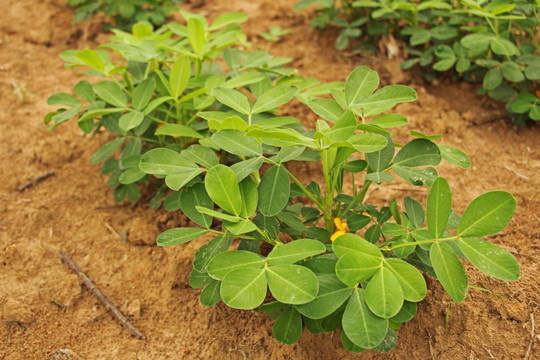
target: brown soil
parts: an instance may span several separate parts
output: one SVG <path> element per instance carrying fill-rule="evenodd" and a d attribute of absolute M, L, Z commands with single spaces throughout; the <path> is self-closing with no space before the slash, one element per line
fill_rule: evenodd
<path fill-rule="evenodd" d="M 420 100 L 397 108 L 410 119 L 410 128 L 429 134 L 443 133 L 443 143 L 459 147 L 470 155 L 473 165 L 467 172 L 443 164 L 438 172 L 447 178 L 454 193 L 454 208 L 461 213 L 472 199 L 484 192 L 497 189 L 511 191 L 518 201 L 517 215 L 507 228 L 489 240 L 514 253 L 523 269 L 520 281 L 509 283 L 494 280 L 468 266 L 471 283 L 492 292 L 471 289 L 465 302 L 455 305 L 437 282 L 429 281 L 430 295 L 420 304 L 417 317 L 398 331 L 399 344 L 391 353 L 382 355 L 369 351 L 354 356 L 341 347 L 339 334 L 310 335 L 306 330 L 297 344 L 290 346 L 278 343 L 272 336 L 272 321 L 256 311 L 234 311 L 222 305 L 208 309 L 199 304 L 198 291 L 190 288 L 187 282 L 193 253 L 203 243 L 202 239 L 182 247 L 164 248 L 121 241 L 108 228 L 129 232 L 129 239 L 152 243 L 159 231 L 179 225 L 179 216 L 152 210 L 143 202 L 136 205 L 115 203 L 98 166 L 89 164 L 88 158 L 108 137 L 83 138 L 74 121 L 48 133 L 41 119 L 50 110 L 45 99 L 54 92 L 70 92 L 77 80 L 77 71 L 64 69 L 58 54 L 65 49 L 93 47 L 107 40 L 108 35 L 98 33 L 99 23 L 71 25 L 73 14 L 63 0 L 1 0 L 0 5 L 0 170 L 0 319 L 0 359 L 49 359 L 57 349 L 67 348 L 86 359 L 506 359 L 540 358 L 538 345 L 540 288 L 538 263 L 540 259 L 540 127 L 516 129 L 507 123 L 500 106 L 476 96 L 477 86 L 440 80 L 438 86 L 428 86 L 412 73 L 399 71 L 399 59 L 362 56 L 334 50 L 334 31 L 322 33 L 309 28 L 311 12 L 294 13 L 290 10 L 296 0 L 223 1 L 209 0 L 195 10 L 213 18 L 226 11 L 246 11 L 251 17 L 244 27 L 252 43 L 266 45 L 257 35 L 275 24 L 294 31 L 270 50 L 276 55 L 290 57 L 302 75 L 325 81 L 343 80 L 356 65 L 369 65 L 380 73 L 384 84 L 400 82 L 415 87 Z M 61 260 L 57 250 L 64 249 L 116 305 L 124 311 L 148 339 L 138 341 L 122 328 Z M 375 188 L 369 199 L 376 203 L 407 195 L 410 187 L 399 182 L 388 189 Z M 52 170 L 56 174 L 23 192 L 15 190 L 24 182 Z M 297 105 L 284 110 L 301 118 L 307 124 L 314 124 L 315 116 Z M 296 168 L 299 178 L 309 179 L 317 169 Z M 26 89 L 28 98 L 21 98 L 13 89 Z M 413 189 L 416 198 L 425 198 L 426 191 Z M 410 137 L 407 130 L 397 133 L 404 140 Z"/>

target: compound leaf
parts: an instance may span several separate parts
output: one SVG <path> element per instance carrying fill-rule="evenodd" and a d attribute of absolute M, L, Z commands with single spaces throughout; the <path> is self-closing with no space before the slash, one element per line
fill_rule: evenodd
<path fill-rule="evenodd" d="M 310 239 L 298 239 L 283 245 L 277 246 L 268 254 L 267 259 L 268 263 L 273 265 L 280 264 L 292 264 L 309 257 L 323 253 L 326 251 L 325 245 L 319 241 Z"/>
<path fill-rule="evenodd" d="M 428 229 L 435 238 L 441 237 L 446 229 L 451 210 L 451 194 L 449 186 L 446 180 L 439 176 L 433 183 L 428 195 L 426 208 Z"/>
<path fill-rule="evenodd" d="M 351 106 L 360 103 L 374 92 L 377 88 L 379 84 L 379 77 L 376 71 L 372 70 L 365 66 L 360 66 L 353 70 L 346 81 L 345 88 L 345 97 L 347 105 Z"/>
<path fill-rule="evenodd" d="M 203 235 L 207 233 L 207 229 L 195 228 L 189 228 L 176 228 L 167 230 L 160 234 L 157 239 L 157 246 L 169 246 L 181 244 L 188 242 Z"/>
<path fill-rule="evenodd" d="M 483 272 L 495 278 L 507 281 L 514 281 L 519 279 L 520 275 L 520 270 L 518 262 L 511 253 L 485 240 L 477 238 L 463 238 L 458 241 L 459 246 L 470 262 Z"/>
<path fill-rule="evenodd" d="M 200 272 L 206 272 L 208 263 L 218 254 L 227 250 L 232 242 L 233 238 L 229 236 L 221 235 L 216 237 L 209 242 L 200 247 L 195 254 L 193 260 L 194 269 Z"/>
<path fill-rule="evenodd" d="M 237 177 L 233 170 L 224 165 L 219 164 L 208 170 L 205 180 L 205 186 L 208 194 L 213 201 L 224 210 L 234 215 L 240 215 L 242 208 L 242 198 Z"/>
<path fill-rule="evenodd" d="M 273 88 L 272 88 L 262 94 L 257 100 L 253 106 L 252 113 L 255 114 L 264 112 L 272 110 L 279 106 L 288 102 L 295 96 L 298 91 L 297 87 L 289 86 L 278 86 Z"/>
<path fill-rule="evenodd" d="M 259 199 L 258 208 L 261 213 L 266 216 L 273 216 L 278 214 L 288 203 L 290 190 L 289 179 L 286 169 L 282 166 L 275 165 L 266 172 L 261 181 L 258 188 L 259 194 Z"/>
<path fill-rule="evenodd" d="M 365 299 L 368 306 L 373 313 L 378 316 L 384 318 L 389 318 L 397 314 L 403 305 L 404 298 L 402 290 L 397 278 L 394 276 L 392 271 L 382 266 L 373 276 L 368 283 L 365 293 Z"/>
<path fill-rule="evenodd" d="M 419 302 L 426 296 L 427 290 L 427 286 L 423 275 L 413 266 L 403 260 L 392 258 L 385 259 L 384 267 L 388 268 L 398 280 L 402 290 L 403 290 L 403 296 L 405 300 L 413 302 Z"/>
<path fill-rule="evenodd" d="M 298 265 L 288 265 L 277 265 L 266 268 L 266 271 L 269 289 L 276 300 L 288 304 L 304 304 L 313 300 L 317 295 L 319 287 L 316 275 L 308 268 Z"/>
<path fill-rule="evenodd" d="M 212 141 L 221 148 L 230 153 L 236 155 L 241 156 L 254 157 L 262 154 L 262 145 L 254 138 L 250 137 L 246 137 L 245 132 L 237 130 L 232 130 L 228 129 L 219 131 L 212 136 Z"/>
<path fill-rule="evenodd" d="M 232 271 L 240 269 L 259 269 L 263 267 L 264 263 L 264 258 L 257 254 L 247 251 L 226 251 L 218 254 L 210 260 L 207 266 L 207 271 L 214 279 L 222 280 Z"/>
<path fill-rule="evenodd" d="M 353 289 L 342 283 L 336 275 L 331 273 L 329 274 L 321 274 L 317 275 L 319 286 L 319 290 L 316 298 L 308 303 L 295 306 L 300 313 L 312 319 L 322 319 L 336 311 L 349 297 L 353 290 Z"/>
<path fill-rule="evenodd" d="M 237 309 L 245 309 L 243 310 L 253 309 L 259 306 L 265 299 L 267 291 L 267 283 L 264 269 L 256 268 L 243 268 L 230 271 L 225 277 L 221 285 L 221 297 L 227 306 Z"/>
<path fill-rule="evenodd" d="M 275 338 L 279 341 L 283 343 L 290 344 L 297 342 L 300 337 L 302 333 L 303 327 L 302 318 L 299 312 L 293 307 L 289 307 L 288 309 L 282 312 L 276 320 L 273 326 L 273 334 Z"/>
<path fill-rule="evenodd" d="M 180 197 L 179 206 L 183 213 L 191 220 L 203 227 L 208 228 L 212 227 L 212 216 L 200 213 L 197 209 L 197 207 L 202 207 L 210 209 L 213 209 L 214 204 L 208 195 L 203 184 L 199 183 L 182 191 Z"/>
<path fill-rule="evenodd" d="M 365 301 L 365 290 L 356 287 L 346 307 L 342 320 L 343 330 L 351 341 L 358 346 L 366 349 L 375 347 L 383 341 L 387 332 L 388 320 L 377 316 L 371 312 Z"/>
<path fill-rule="evenodd" d="M 455 302 L 460 302 L 464 300 L 468 289 L 468 278 L 464 268 L 454 251 L 449 245 L 443 242 L 434 242 L 431 247 L 429 253 L 431 263 L 439 281 L 444 288 Z"/>
<path fill-rule="evenodd" d="M 511 220 L 515 211 L 516 205 L 516 201 L 510 193 L 502 191 L 492 191 L 484 194 L 474 199 L 466 209 L 462 216 L 458 226 L 458 235 L 462 237 L 477 237 L 490 235 L 501 231 Z"/>

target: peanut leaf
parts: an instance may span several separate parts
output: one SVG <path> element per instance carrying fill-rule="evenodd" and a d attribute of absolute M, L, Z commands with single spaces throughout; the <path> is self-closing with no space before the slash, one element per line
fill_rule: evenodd
<path fill-rule="evenodd" d="M 492 191 L 484 194 L 474 199 L 466 209 L 462 216 L 458 226 L 458 235 L 462 237 L 477 237 L 490 235 L 498 232 L 507 226 L 514 214 L 516 206 L 516 201 L 511 194 L 503 191 Z"/>

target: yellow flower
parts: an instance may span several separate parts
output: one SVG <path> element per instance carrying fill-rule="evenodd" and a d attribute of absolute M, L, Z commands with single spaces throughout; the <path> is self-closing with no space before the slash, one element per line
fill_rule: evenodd
<path fill-rule="evenodd" d="M 339 217 L 335 217 L 337 218 L 334 218 L 334 222 L 336 229 L 334 233 L 330 238 L 332 242 L 340 236 L 345 234 L 349 232 L 346 221 L 342 221 Z"/>

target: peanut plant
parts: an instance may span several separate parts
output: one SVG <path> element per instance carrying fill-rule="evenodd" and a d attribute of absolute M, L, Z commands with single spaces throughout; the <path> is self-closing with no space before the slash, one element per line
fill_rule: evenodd
<path fill-rule="evenodd" d="M 437 173 L 436 166 L 443 160 L 465 169 L 470 166 L 470 160 L 461 150 L 435 142 L 441 136 L 428 136 L 411 130 L 413 138 L 405 144 L 395 142 L 389 129 L 407 125 L 406 116 L 387 112 L 396 105 L 416 100 L 417 94 L 412 88 L 401 85 L 379 86 L 379 76 L 372 70 L 361 65 L 351 73 L 345 83 L 331 83 L 331 98 L 312 95 L 301 98 L 319 118 L 315 129 L 307 130 L 287 126 L 298 122 L 296 118 L 279 116 L 278 107 L 288 103 L 301 89 L 296 85 L 252 85 L 249 92 L 218 86 L 212 89 L 215 99 L 230 110 L 205 113 L 209 130 L 195 157 L 189 149 L 167 148 L 152 149 L 141 156 L 139 166 L 143 173 L 165 177 L 167 185 L 178 192 L 178 206 L 196 226 L 169 229 L 158 236 L 157 244 L 161 246 L 179 245 L 208 234 L 216 235 L 196 251 L 189 282 L 193 288 L 202 288 L 199 301 L 209 307 L 221 301 L 235 309 L 258 309 L 274 319 L 273 334 L 282 343 L 293 344 L 299 339 L 304 327 L 313 333 L 340 330 L 343 346 L 352 353 L 371 349 L 387 353 L 397 344 L 396 330 L 416 315 L 418 303 L 425 298 L 427 290 L 425 276 L 436 278 L 454 301 L 463 302 L 470 286 L 462 261 L 467 261 L 491 277 L 513 282 L 521 276 L 519 266 L 512 254 L 481 238 L 501 231 L 512 219 L 517 204 L 512 195 L 503 191 L 488 192 L 473 200 L 461 215 L 453 211 L 449 183 Z M 371 204 L 366 201 L 370 188 L 389 184 L 398 176 L 413 186 L 425 186 L 430 189 L 426 201 L 419 201 L 407 195 L 401 202 L 393 198 L 388 204 Z M 315 160 L 319 165 L 321 183 L 304 179 L 288 164 Z M 239 161 L 232 164 L 218 163 L 215 150 L 234 155 Z"/>
<path fill-rule="evenodd" d="M 88 20 L 97 13 L 102 13 L 111 18 L 111 22 L 110 27 L 125 30 L 129 29 L 138 22 L 145 21 L 157 26 L 163 25 L 171 12 L 177 10 L 176 5 L 180 5 L 183 3 L 178 0 L 132 0 L 128 1 L 118 0 L 68 0 L 68 5 L 75 7 L 75 16 L 74 23 L 86 20 Z"/>
<path fill-rule="evenodd" d="M 540 78 L 540 54 L 536 35 L 540 29 L 539 2 L 531 0 L 514 1 L 506 0 L 493 1 L 479 0 L 440 0 L 415 2 L 406 0 L 385 0 L 361 1 L 343 0 L 339 3 L 325 0 L 303 0 L 296 5 L 297 11 L 315 3 L 320 6 L 312 25 L 321 29 L 330 24 L 343 28 L 335 44 L 338 49 L 345 49 L 351 40 L 366 34 L 364 42 L 375 43 L 380 35 L 393 33 L 409 44 L 407 50 L 408 58 L 402 64 L 402 68 L 409 69 L 417 65 L 422 67 L 425 78 L 432 81 L 436 73 L 443 73 L 472 82 L 482 82 L 482 89 L 478 92 L 505 103 L 508 116 L 518 125 L 523 126 L 528 121 L 540 121 L 540 90 L 537 83 Z"/>
<path fill-rule="evenodd" d="M 289 94 L 305 102 L 312 96 L 329 91 L 315 80 L 303 78 L 284 66 L 290 59 L 276 58 L 261 50 L 250 52 L 239 49 L 239 45 L 246 45 L 245 37 L 239 25 L 248 18 L 244 13 L 228 13 L 219 17 L 210 25 L 204 16 L 182 11 L 187 24 L 169 23 L 157 30 L 145 22 L 134 25 L 131 33 L 116 29 L 110 43 L 102 45 L 99 49 L 69 50 L 60 54 L 67 67 L 82 66 L 88 68 L 82 75 L 104 78 L 93 84 L 85 79 L 74 86 L 74 95 L 59 92 L 48 99 L 48 104 L 61 107 L 47 114 L 44 121 L 52 129 L 74 117 L 85 134 L 95 135 L 103 131 L 110 132 L 113 138 L 99 149 L 89 160 L 93 163 L 103 162 L 102 173 L 109 174 L 108 185 L 114 189 L 114 200 L 121 201 L 127 198 L 135 202 L 141 195 L 140 184 L 151 180 L 139 167 L 139 160 L 144 153 L 156 147 L 163 147 L 173 151 L 187 150 L 184 155 L 194 159 L 210 152 L 222 162 L 238 161 L 225 154 L 216 154 L 217 147 L 208 136 L 216 121 L 213 116 L 223 110 L 232 110 L 226 117 L 234 115 L 234 111 L 243 111 L 241 106 L 230 108 L 218 101 L 248 86 L 256 95 L 278 86 L 277 93 L 286 88 L 285 99 L 290 100 Z M 160 174 L 152 182 L 155 190 L 149 204 L 156 209 L 163 203 L 168 210 L 178 210 L 175 192 L 169 196 Z M 296 119 L 282 119 L 282 126 L 302 127 Z M 253 115 L 253 121 L 263 120 L 260 111 Z M 193 169 L 194 177 L 203 170 Z M 114 61 L 110 51 L 119 59 Z"/>

